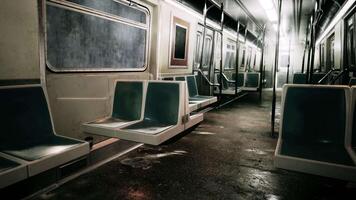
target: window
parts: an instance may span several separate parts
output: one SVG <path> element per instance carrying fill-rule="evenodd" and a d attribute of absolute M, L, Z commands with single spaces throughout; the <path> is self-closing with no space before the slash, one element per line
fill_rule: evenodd
<path fill-rule="evenodd" d="M 258 50 L 253 51 L 255 52 L 253 58 L 253 69 L 256 70 L 256 62 L 257 56 L 257 52 L 256 51 Z"/>
<path fill-rule="evenodd" d="M 225 48 L 225 54 L 224 65 L 224 69 L 234 69 L 236 65 L 235 60 L 236 62 L 236 50 L 235 46 L 234 41 L 230 40 L 228 40 L 226 45 Z"/>
<path fill-rule="evenodd" d="M 322 70 L 323 71 L 324 71 L 325 65 L 325 44 L 322 43 L 320 46 L 320 67 Z"/>
<path fill-rule="evenodd" d="M 346 44 L 347 50 L 346 54 L 347 58 L 347 63 L 349 66 L 350 67 L 354 67 L 356 63 L 355 62 L 355 50 L 354 33 L 354 16 L 351 16 L 347 21 L 347 27 Z"/>
<path fill-rule="evenodd" d="M 245 56 L 246 52 L 245 48 L 242 48 L 242 51 L 240 55 L 241 55 L 241 60 L 240 58 L 241 61 L 241 65 L 239 66 L 245 70 L 245 58 L 246 54 Z"/>
<path fill-rule="evenodd" d="M 204 47 L 203 56 L 203 62 L 202 64 L 203 68 L 207 68 L 210 64 L 211 57 L 212 45 L 212 40 L 211 36 L 207 35 L 206 35 Z"/>
<path fill-rule="evenodd" d="M 334 63 L 334 42 L 335 38 L 334 33 L 331 37 L 330 35 L 330 38 L 328 38 L 328 64 L 327 68 L 328 66 L 327 70 L 328 70 L 334 67 L 335 66 Z"/>
<path fill-rule="evenodd" d="M 57 72 L 76 71 L 144 71 L 147 65 L 149 29 L 149 19 L 148 10 L 135 3 L 129 4 L 119 1 L 105 0 L 98 1 L 86 0 L 64 0 L 62 1 L 47 1 L 46 6 L 46 62 L 48 67 L 52 70 Z"/>
<path fill-rule="evenodd" d="M 195 56 L 194 60 L 195 66 L 199 66 L 200 64 L 201 48 L 202 33 L 200 32 L 198 32 L 197 35 L 196 41 L 195 52 Z"/>
<path fill-rule="evenodd" d="M 176 17 L 174 17 L 173 20 L 173 27 L 171 43 L 171 66 L 187 66 L 188 58 L 188 49 L 189 23 L 183 20 Z"/>

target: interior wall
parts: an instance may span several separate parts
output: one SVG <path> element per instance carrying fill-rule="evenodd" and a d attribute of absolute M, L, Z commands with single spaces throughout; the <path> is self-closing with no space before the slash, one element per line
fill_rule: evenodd
<path fill-rule="evenodd" d="M 265 86 L 266 88 L 270 88 L 272 87 L 273 69 L 275 61 L 275 57 L 276 37 L 276 32 L 273 30 L 268 29 L 267 28 L 265 37 L 264 56 L 264 64 L 265 72 L 264 77 L 266 81 L 266 85 Z"/>
<path fill-rule="evenodd" d="M 20 0 L 2 0 L 0 8 L 0 22 L 1 26 L 0 31 L 0 80 L 23 79 L 40 79 L 39 55 L 38 12 L 37 5 L 37 0 L 28 0 L 24 1 Z"/>
<path fill-rule="evenodd" d="M 57 73 L 53 72 L 46 68 L 46 83 L 55 129 L 58 134 L 80 139 L 90 136 L 94 137 L 94 144 L 107 138 L 94 135 L 85 134 L 81 129 L 81 125 L 86 122 L 97 120 L 97 119 L 107 117 L 111 115 L 115 84 L 116 80 L 145 80 L 157 78 L 157 51 L 158 37 L 159 33 L 157 32 L 159 8 L 155 1 L 136 1 L 150 8 L 151 18 L 151 28 L 149 54 L 149 66 L 145 71 L 137 72 L 95 72 L 91 73 L 85 72 Z"/>
<path fill-rule="evenodd" d="M 160 39 L 159 52 L 159 71 L 162 76 L 168 75 L 181 74 L 191 74 L 192 70 L 194 55 L 194 49 L 196 41 L 196 33 L 197 29 L 198 21 L 194 16 L 179 8 L 175 7 L 168 3 L 161 1 L 161 6 L 160 10 L 161 10 L 159 19 L 160 21 L 160 36 L 159 41 Z M 188 61 L 187 66 L 178 66 L 180 67 L 170 65 L 171 45 L 172 24 L 172 20 L 174 16 L 175 16 L 188 22 L 190 26 L 189 29 L 188 55 Z"/>
<path fill-rule="evenodd" d="M 343 32 L 344 28 L 343 26 L 343 22 L 342 20 L 338 22 L 335 27 L 335 32 L 334 49 L 334 62 L 335 66 L 334 67 L 339 69 L 343 69 L 343 45 L 344 37 Z"/>

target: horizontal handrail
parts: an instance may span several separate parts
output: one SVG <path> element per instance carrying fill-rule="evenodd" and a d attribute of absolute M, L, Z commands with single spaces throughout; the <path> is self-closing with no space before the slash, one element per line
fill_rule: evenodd
<path fill-rule="evenodd" d="M 333 84 L 341 77 L 346 73 L 352 72 L 356 72 L 356 68 L 352 67 L 348 67 L 350 68 L 347 68 L 341 71 L 340 72 L 335 78 L 331 80 L 331 84 Z"/>
<path fill-rule="evenodd" d="M 339 69 L 332 68 L 332 69 L 327 72 L 318 82 L 318 84 L 321 84 L 325 79 L 329 77 L 330 74 L 336 71 L 339 71 Z"/>
<path fill-rule="evenodd" d="M 196 71 L 201 74 L 204 79 L 209 85 L 209 86 L 214 87 L 216 86 L 220 86 L 220 84 L 218 84 L 212 83 L 200 69 L 194 69 L 194 71 Z"/>
<path fill-rule="evenodd" d="M 236 81 L 235 80 L 231 80 L 227 78 L 226 73 L 225 75 L 222 71 L 221 75 L 222 74 L 224 79 L 229 83 L 235 83 Z M 216 69 L 215 68 L 215 72 L 214 70 L 215 74 L 220 73 L 220 70 Z"/>
<path fill-rule="evenodd" d="M 348 70 L 342 70 L 336 77 L 331 80 L 331 84 L 335 84 L 336 81 L 343 75 L 347 72 L 348 74 Z"/>

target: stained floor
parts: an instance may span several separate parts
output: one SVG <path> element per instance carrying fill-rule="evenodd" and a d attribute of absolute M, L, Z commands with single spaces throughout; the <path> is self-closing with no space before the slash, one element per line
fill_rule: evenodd
<path fill-rule="evenodd" d="M 212 111 L 206 114 L 204 122 L 183 137 L 158 147 L 146 145 L 135 150 L 69 182 L 50 192 L 41 195 L 35 199 L 98 199 L 102 200 L 109 199 L 132 199 L 136 200 L 151 199 L 175 199 L 179 200 L 188 199 L 260 199 L 273 200 L 286 199 L 290 200 L 297 199 L 356 199 L 356 186 L 346 182 L 273 168 L 273 155 L 277 140 L 270 135 L 270 112 L 271 108 L 270 95 L 266 94 L 264 99 L 261 103 L 256 95 L 250 95 L 221 109 Z"/>

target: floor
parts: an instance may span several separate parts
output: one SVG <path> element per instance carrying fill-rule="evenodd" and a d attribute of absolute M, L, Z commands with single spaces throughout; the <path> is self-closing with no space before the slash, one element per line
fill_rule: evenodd
<path fill-rule="evenodd" d="M 42 199 L 129 199 L 140 200 L 147 199 L 241 199 L 260 199 L 273 200 L 286 199 L 290 200 L 297 199 L 356 199 L 356 185 L 346 182 L 273 168 L 273 155 L 277 139 L 270 137 L 270 113 L 271 109 L 270 94 L 264 94 L 264 100 L 260 102 L 257 95 L 249 95 L 236 102 L 217 110 L 211 111 L 205 115 L 205 120 L 194 130 L 175 140 L 160 146 L 153 146 L 145 145 L 65 184 L 34 199 Z"/>

